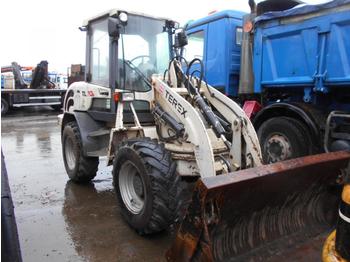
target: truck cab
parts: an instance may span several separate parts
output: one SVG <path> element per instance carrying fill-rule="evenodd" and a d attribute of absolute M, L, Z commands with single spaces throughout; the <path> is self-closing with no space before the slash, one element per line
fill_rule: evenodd
<path fill-rule="evenodd" d="M 227 95 L 231 97 L 237 96 L 238 92 L 240 65 L 240 59 L 242 35 L 242 18 L 245 13 L 231 10 L 217 12 L 198 20 L 187 23 L 186 30 L 188 37 L 188 45 L 184 48 L 183 55 L 186 60 L 190 61 L 194 58 L 199 58 L 203 61 L 206 79 L 211 85 Z"/>

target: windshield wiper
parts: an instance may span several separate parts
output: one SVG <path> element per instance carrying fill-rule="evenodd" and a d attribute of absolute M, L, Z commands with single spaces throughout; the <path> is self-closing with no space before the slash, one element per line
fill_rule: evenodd
<path fill-rule="evenodd" d="M 133 70 L 140 76 L 141 76 L 142 80 L 150 87 L 152 86 L 149 80 L 148 79 L 141 70 L 140 70 L 129 60 L 124 60 L 125 64 L 127 65 Z"/>

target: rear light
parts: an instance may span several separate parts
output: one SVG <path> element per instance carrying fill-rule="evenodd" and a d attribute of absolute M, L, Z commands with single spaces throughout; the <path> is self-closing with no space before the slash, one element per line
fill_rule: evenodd
<path fill-rule="evenodd" d="M 251 119 L 262 109 L 262 106 L 256 101 L 246 100 L 243 106 L 243 109 L 247 116 Z"/>
<path fill-rule="evenodd" d="M 243 27 L 243 31 L 246 33 L 247 33 L 251 32 L 253 28 L 253 24 L 252 21 L 249 20 L 248 22 L 247 20 Z"/>
<path fill-rule="evenodd" d="M 113 97 L 115 102 L 119 102 L 121 99 L 121 93 L 114 93 Z"/>

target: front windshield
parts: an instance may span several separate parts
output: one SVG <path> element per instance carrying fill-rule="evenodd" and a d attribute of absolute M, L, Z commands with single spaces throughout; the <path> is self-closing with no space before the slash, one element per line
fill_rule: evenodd
<path fill-rule="evenodd" d="M 129 15 L 127 24 L 121 34 L 118 47 L 118 71 L 120 88 L 138 91 L 146 91 L 150 90 L 150 79 L 153 74 L 161 74 L 167 69 L 170 57 L 169 48 L 169 42 L 168 33 L 164 32 L 165 20 L 158 20 L 146 17 Z"/>

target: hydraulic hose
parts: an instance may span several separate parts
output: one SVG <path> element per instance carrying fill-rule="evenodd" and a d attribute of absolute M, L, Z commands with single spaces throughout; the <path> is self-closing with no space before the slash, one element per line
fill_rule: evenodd
<path fill-rule="evenodd" d="M 152 112 L 159 118 L 163 120 L 166 123 L 175 131 L 176 137 L 181 137 L 184 135 L 185 131 L 185 130 L 184 126 L 180 123 L 179 123 L 170 115 L 162 109 L 160 105 L 156 105 Z"/>
<path fill-rule="evenodd" d="M 200 111 L 209 125 L 211 126 L 214 131 L 214 132 L 217 137 L 222 139 L 227 147 L 230 148 L 231 144 L 227 140 L 225 136 L 226 131 L 215 114 L 208 105 L 200 94 L 199 90 L 193 86 L 193 85 L 187 76 L 183 72 L 181 68 L 175 63 L 175 68 L 176 72 L 180 75 L 182 80 L 184 84 L 187 88 L 188 92 L 192 95 L 193 99 L 200 110 Z M 187 69 L 187 72 L 189 72 L 189 69 L 193 63 L 193 61 L 198 59 L 193 59 L 195 60 L 192 60 Z"/>

